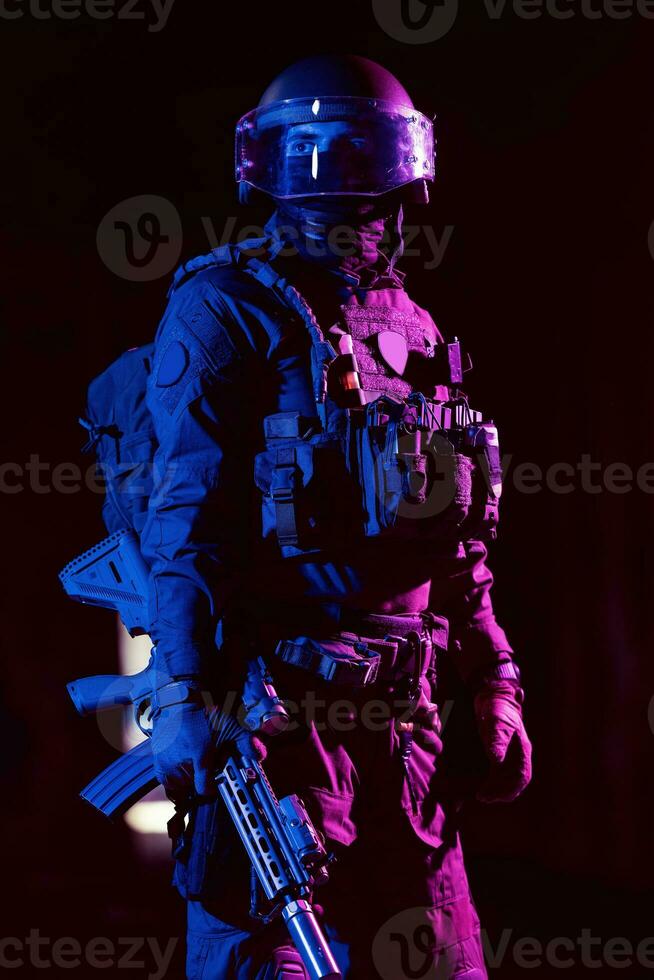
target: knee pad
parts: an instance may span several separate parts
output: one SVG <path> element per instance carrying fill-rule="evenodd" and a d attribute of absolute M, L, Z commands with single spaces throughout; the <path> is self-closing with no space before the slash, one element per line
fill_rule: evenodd
<path fill-rule="evenodd" d="M 298 952 L 292 947 L 283 947 L 275 950 L 260 980 L 310 980 Z"/>

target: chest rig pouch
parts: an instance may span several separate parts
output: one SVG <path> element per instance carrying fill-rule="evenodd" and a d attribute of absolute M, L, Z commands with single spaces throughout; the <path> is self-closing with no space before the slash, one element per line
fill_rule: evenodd
<path fill-rule="evenodd" d="M 494 538 L 496 533 L 501 477 L 497 431 L 492 423 L 482 421 L 480 413 L 472 411 L 464 400 L 437 403 L 416 392 L 402 401 L 384 395 L 350 418 L 348 456 L 351 470 L 362 490 L 364 506 L 364 535 L 371 537 L 390 534 L 407 539 L 418 538 L 452 540 L 465 540 L 473 537 Z"/>
<path fill-rule="evenodd" d="M 463 540 L 495 537 L 501 488 L 501 469 L 496 426 L 471 409 L 457 386 L 463 381 L 463 365 L 459 343 L 444 344 L 428 314 L 415 306 L 401 288 L 370 290 L 363 300 L 342 305 L 340 319 L 325 335 L 303 297 L 290 285 L 273 273 L 270 264 L 250 262 L 250 271 L 281 294 L 288 306 L 305 321 L 312 343 L 312 376 L 317 415 L 310 420 L 295 412 L 278 413 L 264 419 L 265 450 L 255 458 L 255 481 L 262 494 L 262 531 L 265 539 L 275 539 L 284 558 L 349 544 L 358 538 L 388 536 L 401 539 Z"/>
<path fill-rule="evenodd" d="M 344 454 L 345 438 L 337 433 L 321 431 L 316 419 L 307 419 L 295 411 L 268 416 L 264 421 L 266 450 L 255 457 L 255 482 L 262 494 L 262 532 L 264 539 L 276 541 L 284 557 L 289 557 L 341 543 L 361 524 L 362 517 L 360 496 L 347 471 Z"/>

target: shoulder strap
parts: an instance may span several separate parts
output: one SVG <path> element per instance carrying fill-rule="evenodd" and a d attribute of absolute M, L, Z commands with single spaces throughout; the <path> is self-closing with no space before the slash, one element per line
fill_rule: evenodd
<path fill-rule="evenodd" d="M 277 296 L 281 303 L 299 316 L 306 326 L 312 343 L 311 366 L 314 396 L 318 413 L 322 423 L 326 425 L 327 370 L 337 355 L 331 343 L 326 340 L 313 312 L 307 302 L 298 290 L 275 270 L 269 261 L 264 261 L 246 253 L 256 251 L 263 252 L 270 258 L 275 258 L 282 244 L 267 237 L 247 240 L 237 243 L 230 243 L 213 249 L 208 254 L 191 259 L 178 268 L 174 276 L 168 293 L 168 297 L 185 282 L 201 271 L 210 268 L 231 266 L 241 268 Z"/>
<path fill-rule="evenodd" d="M 247 250 L 259 250 L 267 245 L 268 239 L 264 238 L 256 238 L 237 243 L 229 243 L 214 248 L 207 254 L 195 257 L 182 264 L 175 272 L 167 294 L 168 298 L 185 282 L 201 271 L 212 267 L 239 266 L 243 265 L 243 253 Z"/>
<path fill-rule="evenodd" d="M 312 343 L 311 358 L 311 367 L 314 397 L 319 416 L 324 428 L 326 424 L 327 371 L 330 365 L 338 356 L 332 344 L 325 337 L 311 308 L 299 290 L 278 273 L 270 263 L 250 257 L 244 265 L 245 269 L 258 281 L 275 293 L 283 303 L 300 317 L 306 326 Z"/>

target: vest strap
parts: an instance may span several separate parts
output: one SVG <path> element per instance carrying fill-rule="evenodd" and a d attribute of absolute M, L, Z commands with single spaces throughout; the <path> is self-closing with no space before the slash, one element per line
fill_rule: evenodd
<path fill-rule="evenodd" d="M 297 462 L 295 449 L 289 448 L 281 448 L 277 450 L 276 465 L 273 469 L 270 488 L 270 495 L 275 505 L 276 533 L 280 546 L 296 546 L 298 542 L 298 537 L 295 496 L 300 472 Z"/>

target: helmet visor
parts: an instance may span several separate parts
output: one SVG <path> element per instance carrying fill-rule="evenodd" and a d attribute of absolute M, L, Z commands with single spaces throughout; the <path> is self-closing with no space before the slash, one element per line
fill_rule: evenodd
<path fill-rule="evenodd" d="M 236 180 L 245 182 L 274 197 L 284 199 L 342 195 L 378 196 L 418 179 L 433 180 L 435 166 L 433 125 L 430 119 L 415 109 L 380 100 L 358 97 L 295 98 L 256 108 L 241 118 L 236 129 Z"/>

